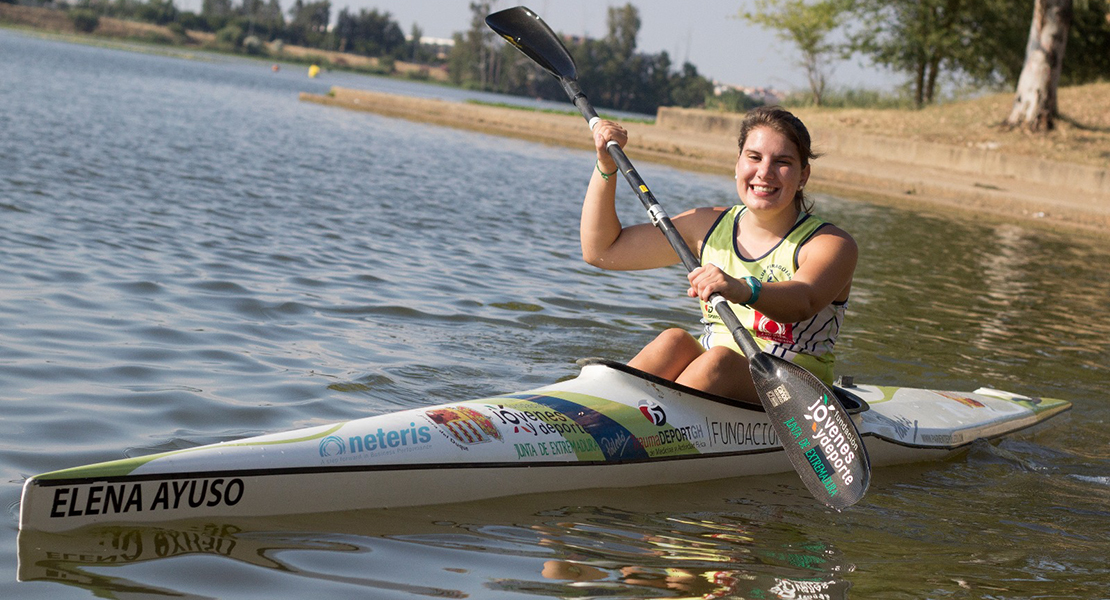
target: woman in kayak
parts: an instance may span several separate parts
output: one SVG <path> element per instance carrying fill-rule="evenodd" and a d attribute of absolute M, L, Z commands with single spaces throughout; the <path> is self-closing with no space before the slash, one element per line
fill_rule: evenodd
<path fill-rule="evenodd" d="M 689 274 L 688 296 L 700 298 L 705 328 L 699 339 L 679 328 L 665 330 L 629 362 L 629 366 L 701 390 L 754 403 L 759 402 L 746 361 L 729 331 L 707 301 L 714 292 L 722 294 L 763 350 L 799 364 L 830 385 L 833 378 L 833 347 L 843 319 L 858 254 L 857 245 L 848 233 L 810 213 L 811 205 L 803 191 L 810 174 L 810 160 L 815 158 L 807 128 L 794 115 L 778 107 L 760 107 L 748 113 L 741 126 L 735 183 L 741 204 L 731 207 L 695 208 L 672 218 L 673 224 L 700 259 L 702 265 Z M 611 140 L 624 147 L 628 139 L 626 130 L 613 121 L 599 121 L 593 131 L 598 158 L 583 204 L 580 235 L 584 260 L 593 266 L 613 270 L 651 269 L 680 262 L 664 235 L 650 223 L 622 226 L 615 209 L 615 192 L 618 182 L 617 167 L 605 148 Z"/>

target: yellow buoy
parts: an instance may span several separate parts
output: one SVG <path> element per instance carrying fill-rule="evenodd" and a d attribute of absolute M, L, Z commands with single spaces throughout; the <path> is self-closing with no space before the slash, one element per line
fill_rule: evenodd
<path fill-rule="evenodd" d="M 308 76 L 311 78 L 316 78 L 320 71 L 320 67 L 314 64 L 309 67 L 308 72 Z"/>

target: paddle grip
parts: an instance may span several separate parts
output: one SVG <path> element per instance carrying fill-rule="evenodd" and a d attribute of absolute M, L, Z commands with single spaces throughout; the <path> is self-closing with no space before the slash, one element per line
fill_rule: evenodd
<path fill-rule="evenodd" d="M 689 273 L 700 266 L 700 261 L 686 243 L 620 146 L 611 141 L 607 147 L 608 152 L 646 209 L 652 222 L 664 235 Z M 731 332 L 737 344 L 749 359 L 762 351 L 721 294 L 714 293 L 708 301 Z M 588 99 L 574 80 L 560 77 L 562 86 L 574 104 L 592 128 L 598 118 L 597 114 Z"/>

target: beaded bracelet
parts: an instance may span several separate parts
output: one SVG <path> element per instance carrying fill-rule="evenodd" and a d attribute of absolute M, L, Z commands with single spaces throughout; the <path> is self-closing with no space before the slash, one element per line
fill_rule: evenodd
<path fill-rule="evenodd" d="M 599 159 L 595 162 L 595 166 L 598 172 L 603 178 L 606 181 L 608 181 L 610 177 L 616 174 L 619 170 L 619 168 L 611 173 L 607 173 L 603 172 L 600 168 L 600 164 Z"/>

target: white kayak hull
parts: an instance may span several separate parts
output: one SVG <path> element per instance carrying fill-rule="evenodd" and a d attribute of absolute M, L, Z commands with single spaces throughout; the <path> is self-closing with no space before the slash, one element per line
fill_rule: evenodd
<path fill-rule="evenodd" d="M 524 392 L 410 410 L 358 420 L 47 473 L 30 478 L 24 485 L 20 514 L 21 530 L 63 531 L 94 524 L 163 522 L 180 519 L 254 517 L 436 504 L 531 493 L 683 483 L 793 471 L 763 410 L 740 405 L 651 378 L 616 363 L 589 359 L 578 378 Z M 852 386 L 848 395 L 863 402 L 854 416 L 874 466 L 941 459 L 979 439 L 1004 436 L 1038 424 L 1070 408 L 1066 401 L 1023 397 L 987 389 L 974 393 L 933 392 L 928 390 Z"/>

